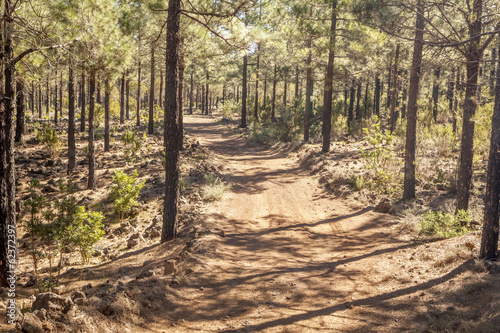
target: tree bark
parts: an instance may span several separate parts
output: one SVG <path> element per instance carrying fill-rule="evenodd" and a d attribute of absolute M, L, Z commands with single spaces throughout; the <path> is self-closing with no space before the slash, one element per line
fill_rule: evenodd
<path fill-rule="evenodd" d="M 455 96 L 454 98 L 453 117 L 452 123 L 453 133 L 456 133 L 457 127 L 457 117 L 459 100 L 460 84 L 460 79 L 461 75 L 460 66 L 458 66 L 456 73 L 456 78 L 455 89 L 456 91 L 454 95 Z"/>
<path fill-rule="evenodd" d="M 120 124 L 124 124 L 125 120 L 125 74 L 124 72 L 121 79 L 120 96 Z"/>
<path fill-rule="evenodd" d="M 305 102 L 304 125 L 304 142 L 308 142 L 310 138 L 310 115 L 312 112 L 311 95 L 312 97 L 312 65 L 311 67 L 312 59 L 312 39 L 310 36 L 307 41 L 307 46 L 309 50 L 308 55 L 306 62 L 306 98 Z"/>
<path fill-rule="evenodd" d="M 136 126 L 140 127 L 140 118 L 141 102 L 140 104 L 141 98 L 141 62 L 139 57 L 138 68 L 138 79 L 137 94 L 137 98 L 136 121 Z"/>
<path fill-rule="evenodd" d="M 161 237 L 161 243 L 174 239 L 177 235 L 178 211 L 179 181 L 179 133 L 178 120 L 179 108 L 177 95 L 179 82 L 178 70 L 180 35 L 179 37 L 180 23 L 181 0 L 169 0 L 167 26 L 166 67 L 165 98 L 165 154 L 165 196 L 163 216 L 163 227 Z"/>
<path fill-rule="evenodd" d="M 96 177 L 95 179 L 96 171 L 95 151 L 94 138 L 94 120 L 95 100 L 96 78 L 96 74 L 95 69 L 91 69 L 89 81 L 89 113 L 88 126 L 89 130 L 88 141 L 88 160 L 89 164 L 88 181 L 87 189 L 92 190 L 96 190 Z"/>
<path fill-rule="evenodd" d="M 57 128 L 58 122 L 58 89 L 57 78 L 58 80 L 57 73 L 57 69 L 55 72 L 55 80 L 54 99 L 54 124 Z"/>
<path fill-rule="evenodd" d="M 354 112 L 355 94 L 355 89 L 353 85 L 352 85 L 350 89 L 350 96 L 348 114 L 348 125 L 349 133 L 352 127 L 352 123 L 354 119 Z"/>
<path fill-rule="evenodd" d="M 480 258 L 497 258 L 497 254 L 499 234 L 499 211 L 500 189 L 500 76 L 497 71 L 495 94 L 495 101 L 492 119 L 492 125 L 491 136 L 487 174 L 484 215 L 480 253 Z"/>
<path fill-rule="evenodd" d="M 337 0 L 333 0 L 332 9 L 332 14 L 330 34 L 329 49 L 329 56 L 326 75 L 325 80 L 324 97 L 323 118 L 323 135 L 322 152 L 325 153 L 330 152 L 331 131 L 332 103 L 333 93 L 333 83 L 335 47 L 336 34 L 337 14 Z"/>
<path fill-rule="evenodd" d="M 380 104 L 381 86 L 381 82 L 379 77 L 377 74 L 375 82 L 374 101 L 374 111 L 375 115 L 379 116 L 380 114 Z"/>
<path fill-rule="evenodd" d="M 467 56 L 466 69 L 467 80 L 466 85 L 463 120 L 460 160 L 457 184 L 457 210 L 468 210 L 469 206 L 470 189 L 472 184 L 472 176 L 474 128 L 474 118 L 478 103 L 478 78 L 480 64 L 482 55 L 482 51 L 479 48 L 479 42 L 470 42 Z M 469 32 L 470 38 L 476 40 L 482 31 L 482 0 L 474 1 L 473 12 L 474 21 L 470 25 Z"/>
<path fill-rule="evenodd" d="M 59 85 L 59 108 L 60 116 L 62 119 L 63 115 L 63 74 L 61 70 L 60 74 Z"/>
<path fill-rule="evenodd" d="M 410 78 L 407 121 L 406 134 L 405 153 L 404 182 L 404 187 L 403 200 L 407 201 L 415 198 L 415 160 L 416 138 L 417 114 L 417 105 L 421 68 L 424 39 L 423 41 L 425 22 L 423 0 L 418 0 L 416 10 L 417 14 L 415 28 L 415 34 L 413 55 Z"/>
<path fill-rule="evenodd" d="M 86 85 L 85 80 L 85 72 L 86 71 L 82 70 L 81 83 L 81 94 L 82 102 L 81 100 L 80 120 L 81 120 L 80 125 L 80 132 L 85 132 L 85 116 L 86 102 L 85 89 Z"/>
<path fill-rule="evenodd" d="M 258 44 L 257 53 L 256 73 L 255 92 L 255 96 L 254 115 L 255 119 L 259 119 L 258 111 L 259 105 L 259 90 L 258 92 L 259 86 L 259 80 L 260 60 L 260 43 Z"/>
<path fill-rule="evenodd" d="M 22 141 L 22 137 L 25 133 L 25 104 L 24 83 L 20 78 L 16 82 L 16 89 L 17 93 L 16 100 L 17 100 L 16 107 L 17 111 L 16 116 L 16 125 L 15 138 L 15 142 L 19 143 Z"/>
<path fill-rule="evenodd" d="M 191 66 L 190 83 L 189 101 L 190 103 L 189 110 L 189 114 L 192 115 L 193 113 L 193 99 L 194 81 L 194 65 Z"/>
<path fill-rule="evenodd" d="M 38 87 L 38 116 L 40 120 L 42 117 L 42 87 L 41 82 L 39 82 Z"/>
<path fill-rule="evenodd" d="M 300 66 L 296 65 L 295 80 L 295 99 L 298 99 L 299 97 L 299 67 Z"/>
<path fill-rule="evenodd" d="M 110 124 L 110 86 L 109 81 L 110 80 L 106 79 L 104 85 L 105 83 L 105 92 L 104 101 L 105 117 L 104 138 L 104 151 L 109 153 L 110 149 L 110 134 L 109 130 Z"/>
<path fill-rule="evenodd" d="M 247 60 L 247 55 L 245 54 L 243 58 L 243 63 L 242 84 L 242 102 L 241 117 L 241 121 L 240 128 L 246 128 L 247 126 L 246 117 L 247 119 L 247 110 L 246 106 L 247 98 L 247 65 L 248 67 Z"/>
<path fill-rule="evenodd" d="M 435 124 L 437 121 L 438 104 L 439 96 L 439 84 L 438 80 L 440 79 L 440 73 L 441 71 L 439 67 L 434 71 L 434 80 L 432 96 L 433 98 L 433 117 Z"/>
<path fill-rule="evenodd" d="M 15 172 L 14 149 L 14 123 L 15 101 L 15 69 L 13 45 L 13 37 L 14 25 L 13 18 L 14 4 L 13 0 L 6 0 L 4 10 L 3 35 L 0 39 L 0 44 L 4 47 L 3 52 L 0 52 L 0 72 L 4 69 L 4 78 L 0 73 L 0 92 L 3 91 L 3 95 L 0 102 L 0 286 L 5 287 L 9 285 L 9 278 L 14 276 L 15 264 L 15 260 L 17 256 L 16 231 L 17 229 L 15 207 Z M 12 269 L 9 268 L 12 263 Z"/>
<path fill-rule="evenodd" d="M 209 103 L 209 80 L 210 78 L 208 69 L 207 68 L 206 77 L 206 85 L 205 96 L 206 115 L 208 115 L 210 110 L 209 110 L 211 106 Z"/>
<path fill-rule="evenodd" d="M 393 79 L 393 86 L 391 102 L 390 115 L 390 132 L 393 133 L 395 129 L 396 121 L 396 105 L 397 101 L 398 85 L 398 65 L 400 49 L 400 43 L 397 43 L 394 63 L 393 74 L 394 74 Z"/>
<path fill-rule="evenodd" d="M 276 120 L 275 113 L 276 95 L 277 77 L 277 66 L 275 62 L 274 69 L 273 85 L 272 98 L 272 103 L 271 118 L 272 122 L 275 122 Z"/>
<path fill-rule="evenodd" d="M 154 106 L 155 78 L 155 48 L 153 44 L 151 47 L 151 67 L 150 72 L 151 76 L 150 81 L 150 89 L 149 108 L 149 112 L 148 133 L 150 135 L 154 134 Z"/>
<path fill-rule="evenodd" d="M 126 72 L 126 78 L 127 76 L 126 83 L 126 102 L 125 106 L 126 110 L 126 119 L 129 120 L 130 118 L 130 79 L 128 75 L 128 69 Z"/>
<path fill-rule="evenodd" d="M 183 96 L 184 86 L 184 70 L 185 72 L 184 58 L 183 54 L 179 54 L 178 63 L 179 68 L 178 71 L 179 78 L 178 79 L 178 94 L 179 102 L 178 100 L 179 116 L 178 122 L 179 126 L 179 150 L 182 151 L 183 149 L 184 136 L 183 121 L 184 95 Z"/>
<path fill-rule="evenodd" d="M 160 70 L 160 78 L 159 101 L 159 105 L 162 110 L 164 104 L 163 101 L 163 79 L 164 75 L 162 70 Z"/>
<path fill-rule="evenodd" d="M 358 81 L 356 92 L 356 119 L 358 119 L 358 120 L 362 118 L 361 109 L 360 105 L 362 93 L 362 88 L 361 81 Z"/>
<path fill-rule="evenodd" d="M 68 165 L 67 174 L 69 175 L 74 171 L 76 163 L 76 157 L 75 134 L 75 98 L 74 79 L 74 75 L 72 66 L 70 63 L 68 74 Z"/>

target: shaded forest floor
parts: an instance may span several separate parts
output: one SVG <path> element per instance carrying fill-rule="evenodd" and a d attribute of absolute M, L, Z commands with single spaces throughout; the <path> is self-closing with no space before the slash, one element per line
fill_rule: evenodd
<path fill-rule="evenodd" d="M 65 297 L 81 291 L 85 293 L 85 299 L 64 313 L 50 313 L 40 320 L 46 331 L 109 332 L 212 332 L 245 332 L 260 331 L 273 332 L 348 331 L 368 332 L 433 331 L 496 332 L 500 326 L 500 275 L 489 273 L 481 262 L 476 261 L 480 232 L 473 232 L 461 237 L 435 242 L 424 242 L 403 231 L 395 216 L 375 212 L 372 205 L 334 197 L 319 181 L 321 175 L 313 175 L 290 150 L 268 148 L 247 143 L 243 137 L 207 116 L 186 116 L 189 148 L 183 154 L 183 179 L 191 179 L 181 198 L 181 238 L 160 246 L 158 236 L 146 231 L 161 208 L 161 187 L 163 172 L 160 161 L 161 139 L 147 138 L 151 147 L 140 153 L 144 160 L 135 166 L 112 156 L 103 157 L 99 169 L 99 190 L 95 192 L 78 191 L 77 195 L 90 206 L 106 209 L 106 196 L 110 183 L 110 169 L 118 162 L 121 168 L 137 168 L 147 185 L 141 194 L 142 205 L 132 226 L 116 222 L 108 226 L 106 238 L 99 244 L 102 254 L 95 258 L 91 266 L 79 266 L 77 260 L 63 271 L 61 287 L 56 291 Z M 197 179 L 207 172 L 216 174 L 232 184 L 232 189 L 219 202 L 203 203 L 197 189 Z M 35 289 L 18 287 L 21 295 L 18 301 L 29 309 Z M 29 260 L 24 258 L 20 282 L 25 282 L 31 272 Z M 143 235 L 137 245 L 128 249 L 127 240 L 136 233 Z M 168 269 L 165 260 L 175 260 L 176 268 L 172 275 Z M 83 187 L 86 172 L 80 166 L 81 179 Z M 48 174 L 45 181 L 49 182 L 55 175 Z M 153 149 L 155 156 L 146 155 Z M 35 316 L 25 314 L 30 321 Z"/>

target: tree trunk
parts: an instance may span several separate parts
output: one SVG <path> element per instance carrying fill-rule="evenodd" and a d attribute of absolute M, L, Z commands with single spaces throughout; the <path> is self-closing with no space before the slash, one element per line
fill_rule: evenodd
<path fill-rule="evenodd" d="M 126 119 L 129 120 L 130 118 L 130 79 L 128 75 L 128 69 L 126 72 L 126 78 L 127 76 L 126 83 L 126 87 L 125 85 L 126 93 L 126 102 L 125 106 L 126 112 Z"/>
<path fill-rule="evenodd" d="M 350 91 L 350 97 L 348 113 L 348 125 L 349 133 L 352 127 L 352 123 L 354 119 L 354 112 L 355 94 L 355 89 L 353 85 L 352 84 Z"/>
<path fill-rule="evenodd" d="M 184 58 L 183 54 L 179 54 L 178 61 L 178 67 L 179 65 L 178 74 L 179 75 L 178 82 L 178 94 L 179 102 L 178 100 L 179 116 L 178 122 L 179 126 L 179 150 L 182 151 L 183 149 L 184 136 L 183 119 L 183 115 L 184 101 L 183 97 L 184 85 L 184 70 L 185 72 Z"/>
<path fill-rule="evenodd" d="M 24 103 L 25 98 L 24 89 L 25 89 L 23 80 L 16 80 L 16 86 L 17 94 L 16 99 L 17 101 L 16 106 L 17 108 L 16 121 L 15 142 L 19 143 L 22 141 L 22 137 L 25 133 L 25 101 Z"/>
<path fill-rule="evenodd" d="M 60 116 L 62 119 L 63 115 L 63 74 L 61 70 L 60 74 L 59 87 L 59 108 Z"/>
<path fill-rule="evenodd" d="M 120 124 L 124 124 L 125 120 L 125 74 L 124 72 L 121 79 L 120 96 Z"/>
<path fill-rule="evenodd" d="M 491 62 L 490 81 L 490 95 L 493 96 L 495 95 L 495 85 L 496 65 L 496 48 L 493 47 L 492 50 Z"/>
<path fill-rule="evenodd" d="M 165 138 L 165 196 L 163 216 L 163 227 L 161 237 L 161 243 L 174 239 L 177 235 L 178 211 L 179 181 L 179 130 L 177 117 L 179 113 L 178 97 L 177 99 L 179 80 L 178 74 L 179 48 L 180 40 L 179 36 L 180 24 L 180 20 L 181 0 L 169 0 L 168 10 L 167 29 L 166 64 L 165 103 L 165 128 L 164 132 Z"/>
<path fill-rule="evenodd" d="M 461 74 L 460 67 L 459 65 L 456 72 L 456 78 L 455 89 L 456 91 L 454 95 L 454 104 L 453 111 L 452 115 L 453 115 L 452 125 L 453 129 L 453 133 L 456 133 L 457 127 L 457 118 L 459 99 L 460 79 Z"/>
<path fill-rule="evenodd" d="M 136 121 L 136 126 L 140 127 L 140 118 L 141 102 L 140 104 L 141 98 L 141 62 L 139 57 L 138 68 L 138 79 L 137 94 L 137 98 Z"/>
<path fill-rule="evenodd" d="M 275 62 L 274 69 L 273 85 L 272 98 L 272 107 L 271 118 L 272 122 L 275 122 L 276 120 L 275 113 L 276 95 L 277 77 L 277 66 Z"/>
<path fill-rule="evenodd" d="M 377 74 L 375 81 L 374 101 L 374 111 L 375 115 L 379 116 L 380 114 L 380 104 L 381 86 L 381 82 L 379 77 Z"/>
<path fill-rule="evenodd" d="M 12 38 L 14 29 L 13 16 L 14 7 L 13 0 L 5 0 L 5 6 L 3 28 L 3 35 L 0 39 L 0 43 L 4 48 L 3 52 L 0 52 L 0 71 L 4 69 L 4 78 L 0 73 L 0 92 L 3 91 L 3 97 L 0 102 L 0 286 L 6 287 L 10 284 L 8 278 L 15 278 L 14 272 L 16 267 L 15 262 L 17 255 L 16 233 L 17 227 L 16 223 L 15 202 L 15 173 L 14 150 L 14 123 L 15 101 L 15 68 L 13 46 Z M 2 87 L 4 81 L 6 86 Z M 1 40 L 4 36 L 5 40 Z"/>
<path fill-rule="evenodd" d="M 386 108 L 389 109 L 391 104 L 391 89 L 393 85 L 391 81 L 392 75 L 392 68 L 389 63 L 388 81 L 386 105 Z"/>
<path fill-rule="evenodd" d="M 110 86 L 109 81 L 107 78 L 105 81 L 105 92 L 104 101 L 105 117 L 104 138 L 104 151 L 109 153 L 110 149 L 110 135 L 109 131 L 110 123 Z"/>
<path fill-rule="evenodd" d="M 54 124 L 57 128 L 58 122 L 58 94 L 57 73 L 57 69 L 55 72 L 55 80 L 54 99 Z"/>
<path fill-rule="evenodd" d="M 433 98 L 433 117 L 435 124 L 437 121 L 438 104 L 439 96 L 439 84 L 438 80 L 440 79 L 440 68 L 438 67 L 434 72 L 434 80 L 432 96 Z"/>
<path fill-rule="evenodd" d="M 308 142 L 310 138 L 310 115 L 312 112 L 311 95 L 312 97 L 312 69 L 311 65 L 312 61 L 312 38 L 310 37 L 307 41 L 307 46 L 309 50 L 308 55 L 306 62 L 306 99 L 305 103 L 304 124 L 304 142 Z"/>
<path fill-rule="evenodd" d="M 207 69 L 206 76 L 206 87 L 205 91 L 206 97 L 205 96 L 206 115 L 210 114 L 209 113 L 210 104 L 209 103 L 209 81 L 210 75 L 209 77 L 209 72 Z"/>
<path fill-rule="evenodd" d="M 82 100 L 81 102 L 80 119 L 81 117 L 80 128 L 80 132 L 85 132 L 85 116 L 86 102 L 85 89 L 86 85 L 85 80 L 85 72 L 86 71 L 82 70 L 81 83 L 81 90 L 82 88 L 81 95 Z"/>
<path fill-rule="evenodd" d="M 495 93 L 495 103 L 493 112 L 491 136 L 488 165 L 487 170 L 487 179 L 486 184 L 484 216 L 480 254 L 480 258 L 488 259 L 489 258 L 497 258 L 497 254 L 499 234 L 499 211 L 500 189 L 500 75 L 497 73 Z"/>
<path fill-rule="evenodd" d="M 400 43 L 397 43 L 394 63 L 393 74 L 394 74 L 393 79 L 393 86 L 391 103 L 390 114 L 390 132 L 393 133 L 395 129 L 396 121 L 396 110 L 397 97 L 398 89 L 398 64 L 400 49 Z"/>
<path fill-rule="evenodd" d="M 364 102 L 363 113 L 363 117 L 366 118 L 368 114 L 368 93 L 369 85 L 369 81 L 368 79 L 365 85 L 365 91 Z"/>
<path fill-rule="evenodd" d="M 201 114 L 204 115 L 205 113 L 205 85 L 202 85 L 201 88 Z"/>
<path fill-rule="evenodd" d="M 288 75 L 287 71 L 285 71 L 284 76 L 284 89 L 283 100 L 284 110 L 286 113 L 287 107 L 287 97 L 288 79 Z"/>
<path fill-rule="evenodd" d="M 464 108 L 462 134 L 460 158 L 460 163 L 458 172 L 457 189 L 457 210 L 468 210 L 469 206 L 470 189 L 472 184 L 472 175 L 474 130 L 474 116 L 477 108 L 478 100 L 478 78 L 480 64 L 482 55 L 482 51 L 479 48 L 479 42 L 470 42 L 470 46 L 468 50 L 466 66 L 467 77 Z M 475 20 L 470 24 L 469 32 L 471 40 L 476 40 L 482 31 L 482 1 L 474 1 L 473 12 Z"/>
<path fill-rule="evenodd" d="M 189 114 L 192 115 L 193 113 L 193 98 L 194 80 L 194 65 L 191 66 L 190 85 L 189 100 L 190 104 L 189 109 Z"/>
<path fill-rule="evenodd" d="M 150 72 L 151 76 L 150 81 L 150 89 L 149 108 L 149 112 L 148 133 L 150 135 L 154 134 L 154 104 L 155 82 L 155 49 L 153 44 L 151 47 L 151 67 Z"/>
<path fill-rule="evenodd" d="M 299 95 L 299 67 L 300 66 L 296 65 L 295 82 L 295 99 L 298 99 Z"/>
<path fill-rule="evenodd" d="M 360 104 L 362 92 L 362 86 L 360 81 L 358 81 L 356 92 L 356 119 L 361 119 L 362 117 Z"/>
<path fill-rule="evenodd" d="M 67 174 L 69 175 L 74 171 L 76 163 L 76 158 L 75 135 L 75 100 L 74 79 L 74 75 L 72 67 L 70 63 L 68 74 L 68 165 Z"/>
<path fill-rule="evenodd" d="M 337 0 L 333 0 L 332 9 L 332 14 L 330 35 L 329 48 L 329 56 L 327 68 L 327 72 L 325 78 L 324 98 L 323 117 L 323 135 L 322 152 L 325 153 L 330 152 L 331 131 L 332 103 L 333 93 L 333 84 L 335 45 L 336 35 L 337 13 Z"/>
<path fill-rule="evenodd" d="M 246 120 L 247 116 L 247 107 L 246 109 L 247 93 L 247 55 L 245 54 L 243 58 L 243 63 L 242 84 L 242 102 L 241 117 L 241 121 L 240 128 L 246 128 L 247 126 Z"/>
<path fill-rule="evenodd" d="M 88 124 L 89 128 L 88 143 L 88 159 L 89 165 L 88 182 L 87 189 L 92 190 L 96 190 L 96 167 L 94 139 L 94 120 L 95 100 L 96 78 L 96 74 L 94 69 L 92 69 L 90 74 L 89 83 L 89 115 Z"/>
<path fill-rule="evenodd" d="M 35 90 L 34 81 L 32 81 L 31 84 L 31 95 L 30 93 L 31 106 L 32 118 L 34 118 L 35 112 Z"/>
<path fill-rule="evenodd" d="M 267 98 L 267 72 L 265 72 L 264 75 L 264 84 L 263 101 L 263 106 L 264 110 L 266 108 Z"/>
<path fill-rule="evenodd" d="M 449 79 L 448 84 L 447 97 L 449 105 L 449 111 L 451 115 L 453 115 L 454 95 L 455 72 L 455 67 L 452 67 L 451 73 L 451 77 Z"/>
<path fill-rule="evenodd" d="M 42 88 L 41 88 L 42 86 L 40 82 L 39 81 L 38 88 L 38 116 L 40 120 L 42 117 Z"/>
<path fill-rule="evenodd" d="M 255 96 L 254 115 L 255 119 L 259 119 L 258 111 L 259 105 L 259 91 L 258 93 L 259 85 L 259 80 L 260 60 L 260 43 L 258 44 L 257 53 L 256 73 L 255 92 Z"/>
<path fill-rule="evenodd" d="M 48 117 L 50 110 L 50 80 L 49 76 L 50 74 L 47 75 L 46 86 L 46 104 L 45 102 L 46 106 L 46 114 Z"/>
<path fill-rule="evenodd" d="M 160 70 L 160 80 L 159 103 L 160 108 L 163 108 L 164 103 L 163 102 L 163 84 L 164 75 L 162 70 Z"/>
<path fill-rule="evenodd" d="M 425 22 L 423 0 L 418 0 L 416 9 L 417 13 L 415 28 L 415 34 L 413 56 L 410 77 L 410 81 L 408 105 L 407 123 L 406 132 L 405 155 L 404 180 L 404 187 L 403 200 L 407 201 L 415 198 L 415 160 L 416 138 L 417 114 L 417 105 L 421 68 L 424 39 L 423 38 Z"/>

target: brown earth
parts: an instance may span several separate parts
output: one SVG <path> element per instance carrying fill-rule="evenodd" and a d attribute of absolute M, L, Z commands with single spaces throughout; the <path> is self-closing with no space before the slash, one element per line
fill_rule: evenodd
<path fill-rule="evenodd" d="M 159 246 L 157 238 L 141 240 L 138 246 L 128 250 L 125 245 L 128 235 L 108 233 L 118 252 L 111 258 L 106 258 L 90 267 L 74 265 L 62 273 L 60 295 L 71 296 L 76 291 L 84 291 L 87 299 L 64 316 L 55 316 L 44 324 L 47 332 L 250 332 L 254 331 L 275 332 L 400 332 L 431 331 L 496 332 L 499 325 L 500 275 L 486 273 L 484 266 L 473 259 L 477 253 L 479 232 L 440 242 L 421 242 L 401 229 L 395 216 L 373 212 L 373 207 L 337 198 L 318 183 L 318 178 L 290 156 L 290 149 L 272 149 L 248 143 L 235 131 L 207 116 L 186 116 L 186 130 L 213 153 L 202 153 L 217 163 L 217 172 L 233 185 L 221 201 L 201 205 L 194 199 L 181 199 L 183 216 L 180 239 Z M 139 224 L 134 232 L 140 232 L 148 226 L 150 215 L 159 212 L 160 204 L 156 191 L 151 209 L 139 214 Z M 171 259 L 178 263 L 174 274 L 164 274 L 164 262 Z M 35 289 L 21 290 L 23 304 L 32 302 Z M 143 169 L 144 177 L 157 177 L 162 173 L 159 165 L 154 172 Z M 207 170 L 212 169 L 206 162 L 200 161 Z"/>

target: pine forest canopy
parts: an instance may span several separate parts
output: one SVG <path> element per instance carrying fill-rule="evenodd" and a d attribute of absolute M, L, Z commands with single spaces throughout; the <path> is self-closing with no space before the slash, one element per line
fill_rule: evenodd
<path fill-rule="evenodd" d="M 0 96 L 0 277 L 3 285 L 7 284 L 10 250 L 8 240 L 16 226 L 16 156 L 28 127 L 41 131 L 54 140 L 48 125 L 62 129 L 67 137 L 67 171 L 70 176 L 78 166 L 75 141 L 82 134 L 86 141 L 87 189 L 96 189 L 98 183 L 96 155 L 112 150 L 110 135 L 116 125 L 130 125 L 128 140 L 133 153 L 135 131 L 143 131 L 145 135 L 160 135 L 164 146 L 165 172 L 162 243 L 177 237 L 179 191 L 181 186 L 179 161 L 183 143 L 183 114 L 220 112 L 225 117 L 238 116 L 238 126 L 254 132 L 266 128 L 280 141 L 321 142 L 321 153 L 329 154 L 333 142 L 363 137 L 362 127 L 388 138 L 393 134 L 401 138 L 405 161 L 396 178 L 402 180 L 395 186 L 402 188 L 396 195 L 407 201 L 415 199 L 419 178 L 420 150 L 425 149 L 419 135 L 434 126 L 449 128 L 460 147 L 456 161 L 456 183 L 457 211 L 468 210 L 475 168 L 479 159 L 475 146 L 492 141 L 483 151 L 483 162 L 487 161 L 486 205 L 481 257 L 496 257 L 498 238 L 498 130 L 500 71 L 500 5 L 498 0 L 356 0 L 275 0 L 234 0 L 229 1 L 181 0 L 81 0 L 77 1 L 3 0 L 0 35 L 4 46 L 0 52 L 1 77 Z M 488 119 L 478 119 L 478 111 Z"/>

